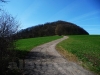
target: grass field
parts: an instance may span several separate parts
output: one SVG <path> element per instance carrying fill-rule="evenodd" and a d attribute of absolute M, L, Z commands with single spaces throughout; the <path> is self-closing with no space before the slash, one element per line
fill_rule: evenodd
<path fill-rule="evenodd" d="M 26 55 L 25 54 L 31 50 L 33 48 L 39 45 L 52 41 L 63 37 L 61 36 L 47 36 L 49 37 L 45 37 L 31 38 L 25 39 L 21 39 L 17 41 L 16 40 L 16 45 L 17 55 L 18 57 L 22 57 Z"/>
<path fill-rule="evenodd" d="M 64 50 L 66 51 L 66 55 L 65 53 L 64 55 L 65 51 L 64 53 L 63 51 L 63 55 L 67 56 L 69 52 L 69 56 L 70 55 L 76 58 L 77 58 L 84 63 L 81 64 L 84 66 L 84 67 L 89 69 L 99 74 L 100 74 L 100 36 L 98 35 L 76 35 L 78 36 L 74 35 L 76 36 L 69 36 L 69 38 L 63 41 L 57 45 L 57 49 Z"/>
<path fill-rule="evenodd" d="M 22 50 L 30 50 L 35 47 L 42 44 L 55 40 L 61 38 L 63 36 L 47 36 L 49 37 L 45 37 L 31 38 L 25 39 L 21 39 L 16 42 L 17 48 L 17 49 Z"/>

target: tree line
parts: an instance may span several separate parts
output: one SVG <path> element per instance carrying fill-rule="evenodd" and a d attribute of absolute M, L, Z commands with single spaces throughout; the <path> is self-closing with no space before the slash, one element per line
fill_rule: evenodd
<path fill-rule="evenodd" d="M 89 33 L 81 27 L 78 26 L 78 25 L 68 22 L 59 20 L 54 22 L 49 22 L 47 23 L 34 26 L 24 29 L 20 30 L 15 36 L 17 38 L 28 38 L 39 37 L 46 36 L 61 35 L 89 35 Z"/>

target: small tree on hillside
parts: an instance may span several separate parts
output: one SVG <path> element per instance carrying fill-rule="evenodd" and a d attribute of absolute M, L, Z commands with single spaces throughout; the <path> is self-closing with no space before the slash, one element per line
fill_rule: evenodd
<path fill-rule="evenodd" d="M 55 30 L 55 34 L 61 36 L 63 33 L 63 26 L 60 24 L 56 26 Z"/>

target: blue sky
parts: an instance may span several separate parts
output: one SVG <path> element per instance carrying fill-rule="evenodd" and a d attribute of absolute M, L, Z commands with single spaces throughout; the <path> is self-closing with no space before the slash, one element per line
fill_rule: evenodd
<path fill-rule="evenodd" d="M 51 22 L 59 20 L 67 21 L 75 24 L 83 28 L 91 34 L 100 34 L 100 0 L 7 0 L 11 2 L 9 2 L 5 4 L 2 5 L 4 5 L 3 8 L 7 11 L 14 16 L 17 16 L 17 18 L 21 23 L 21 29 L 22 29 L 36 25 L 41 24 L 43 24 L 47 22 Z"/>

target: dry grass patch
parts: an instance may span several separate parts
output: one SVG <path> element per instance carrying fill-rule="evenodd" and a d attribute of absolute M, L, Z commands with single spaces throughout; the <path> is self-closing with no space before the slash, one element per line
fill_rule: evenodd
<path fill-rule="evenodd" d="M 77 62 L 76 57 L 77 57 L 79 61 L 82 61 L 78 63 L 82 64 L 81 65 L 87 69 L 88 69 L 98 74 L 99 75 L 100 75 L 100 35 L 76 35 L 72 36 L 69 36 L 69 38 L 61 42 L 57 45 L 57 50 L 65 57 L 69 60 Z"/>
<path fill-rule="evenodd" d="M 66 59 L 69 61 L 75 62 L 79 64 L 80 64 L 80 63 L 77 57 L 63 48 L 60 46 L 56 46 L 56 50 Z"/>

